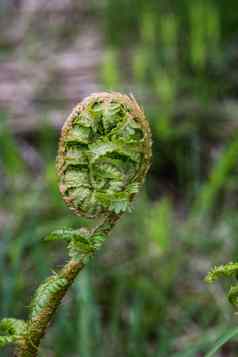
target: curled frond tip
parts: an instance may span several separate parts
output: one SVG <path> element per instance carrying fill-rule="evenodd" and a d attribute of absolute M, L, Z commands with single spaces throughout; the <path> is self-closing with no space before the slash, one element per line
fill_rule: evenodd
<path fill-rule="evenodd" d="M 90 95 L 75 107 L 63 126 L 57 161 L 57 172 L 60 180 L 59 187 L 64 200 L 68 206 L 78 214 L 90 218 L 109 213 L 119 214 L 127 210 L 140 185 L 143 181 L 150 165 L 151 157 L 151 135 L 149 125 L 142 110 L 133 97 L 126 96 L 119 93 L 109 93 L 103 92 Z"/>

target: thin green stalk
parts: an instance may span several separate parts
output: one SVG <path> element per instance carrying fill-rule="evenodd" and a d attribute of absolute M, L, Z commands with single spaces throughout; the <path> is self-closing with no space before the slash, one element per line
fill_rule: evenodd
<path fill-rule="evenodd" d="M 38 348 L 41 340 L 44 336 L 46 332 L 48 326 L 53 317 L 56 310 L 59 305 L 78 274 L 84 267 L 84 263 L 73 259 L 71 259 L 64 267 L 58 275 L 60 277 L 65 278 L 68 282 L 66 286 L 59 291 L 52 295 L 48 303 L 40 313 L 28 322 L 28 324 L 25 336 L 23 336 L 18 345 L 16 349 L 16 356 L 21 357 L 33 357 L 37 356 L 38 352 Z"/>
<path fill-rule="evenodd" d="M 50 298 L 47 303 L 34 318 L 28 321 L 27 326 L 26 333 L 22 336 L 16 349 L 16 357 L 36 357 L 38 353 L 38 349 L 40 344 L 41 339 L 43 338 L 50 323 L 57 309 L 68 290 L 71 286 L 79 273 L 85 266 L 85 257 L 82 257 L 80 260 L 73 258 L 69 260 L 57 275 L 58 280 L 65 279 L 67 283 L 62 287 L 59 291 L 57 290 L 51 294 Z M 120 215 L 115 215 L 110 215 L 100 224 L 92 231 L 91 236 L 95 236 L 97 234 L 101 234 L 108 235 L 117 221 L 120 217 Z"/>

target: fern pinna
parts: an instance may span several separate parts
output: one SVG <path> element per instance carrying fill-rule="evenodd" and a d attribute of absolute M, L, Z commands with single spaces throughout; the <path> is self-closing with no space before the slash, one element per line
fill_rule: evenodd
<path fill-rule="evenodd" d="M 237 280 L 238 276 L 238 264 L 236 261 L 235 263 L 231 262 L 224 265 L 216 266 L 208 273 L 205 279 L 206 283 L 212 283 L 219 279 L 219 278 L 226 277 L 233 279 L 233 284 L 230 288 L 227 295 L 228 299 L 228 300 L 233 306 L 237 311 L 238 307 L 238 284 Z"/>
<path fill-rule="evenodd" d="M 37 356 L 40 343 L 53 316 L 62 299 L 78 274 L 88 261 L 101 246 L 115 224 L 123 213 L 130 210 L 131 203 L 141 184 L 142 184 L 151 162 L 151 135 L 149 125 L 142 110 L 137 103 L 134 98 L 118 93 L 108 93 L 104 92 L 91 95 L 77 105 L 65 123 L 60 140 L 57 161 L 57 171 L 59 178 L 59 188 L 65 202 L 76 214 L 89 218 L 98 219 L 97 225 L 91 228 L 67 229 L 56 230 L 47 237 L 48 240 L 62 240 L 66 241 L 69 253 L 69 260 L 61 270 L 51 276 L 38 287 L 30 305 L 30 315 L 27 321 L 12 319 L 3 319 L 0 324 L 2 335 L 0 339 L 0 347 L 13 342 L 16 346 L 16 357 L 32 357 Z"/>

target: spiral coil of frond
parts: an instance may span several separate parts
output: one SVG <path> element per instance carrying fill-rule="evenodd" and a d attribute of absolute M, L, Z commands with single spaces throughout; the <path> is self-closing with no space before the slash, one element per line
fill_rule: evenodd
<path fill-rule="evenodd" d="M 118 214 L 127 210 L 130 202 L 136 193 L 148 170 L 151 158 L 151 136 L 149 126 L 142 110 L 133 97 L 129 97 L 118 93 L 103 93 L 93 94 L 77 105 L 67 120 L 62 131 L 57 162 L 57 170 L 60 181 L 60 191 L 66 204 L 78 214 L 90 218 L 112 212 Z"/>

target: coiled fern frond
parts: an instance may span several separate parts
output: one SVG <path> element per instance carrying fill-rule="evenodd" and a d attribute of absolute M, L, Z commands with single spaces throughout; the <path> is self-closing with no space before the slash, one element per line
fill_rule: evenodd
<path fill-rule="evenodd" d="M 115 224 L 124 212 L 130 210 L 131 203 L 142 184 L 151 162 L 151 135 L 149 125 L 142 110 L 137 103 L 134 98 L 118 93 L 109 93 L 103 92 L 91 95 L 76 106 L 63 127 L 60 140 L 56 167 L 59 178 L 59 189 L 66 204 L 78 215 L 93 219 L 99 218 L 99 223 L 90 229 L 83 227 L 76 229 L 63 228 L 53 232 L 45 239 L 66 241 L 69 252 L 69 260 L 62 270 L 52 275 L 38 287 L 30 305 L 31 309 L 29 320 L 25 321 L 10 319 L 3 319 L 0 326 L 5 334 L 0 339 L 0 347 L 12 342 L 17 345 L 16 351 L 17 357 L 37 357 L 40 342 L 59 304 L 79 272 L 94 254 L 96 250 L 100 248 Z"/>
<path fill-rule="evenodd" d="M 60 180 L 60 190 L 67 205 L 78 214 L 89 218 L 108 213 L 114 213 L 118 214 L 128 210 L 130 202 L 139 188 L 150 165 L 151 153 L 151 138 L 148 124 L 141 109 L 133 98 L 117 93 L 97 93 L 87 98 L 77 106 L 67 120 L 62 131 L 57 162 L 57 170 Z"/>

